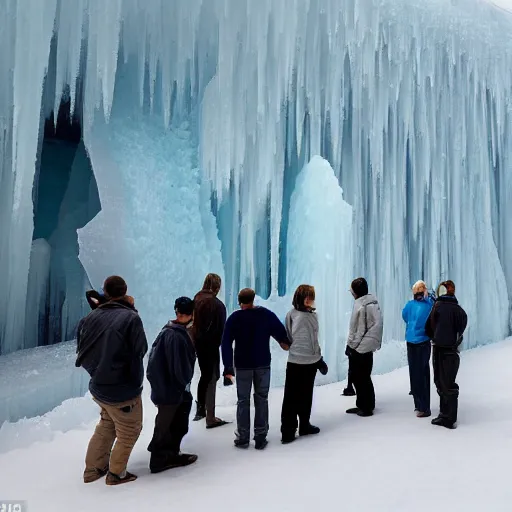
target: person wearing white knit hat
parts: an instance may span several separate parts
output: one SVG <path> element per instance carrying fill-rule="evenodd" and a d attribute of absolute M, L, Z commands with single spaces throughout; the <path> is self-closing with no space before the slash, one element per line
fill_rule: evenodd
<path fill-rule="evenodd" d="M 433 305 L 433 299 L 429 296 L 426 283 L 420 280 L 413 285 L 412 290 L 414 298 L 407 303 L 402 312 L 402 317 L 406 324 L 406 337 L 411 392 L 413 396 L 416 414 L 420 419 L 431 416 L 430 401 L 430 366 L 431 346 L 430 339 L 425 330 L 425 325 Z"/>

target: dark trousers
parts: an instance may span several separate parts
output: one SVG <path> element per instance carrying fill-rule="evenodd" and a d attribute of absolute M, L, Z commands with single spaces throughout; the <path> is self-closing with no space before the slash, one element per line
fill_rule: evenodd
<path fill-rule="evenodd" d="M 205 406 L 207 411 L 211 411 L 215 408 L 216 388 L 216 384 L 220 377 L 220 357 L 218 348 L 216 351 L 197 347 L 197 359 L 201 374 L 198 384 L 197 395 L 197 402 L 201 405 Z"/>
<path fill-rule="evenodd" d="M 428 413 L 430 412 L 430 367 L 431 345 L 430 341 L 415 344 L 411 343 L 407 343 L 407 353 L 409 369 L 410 383 L 410 387 L 414 400 L 415 409 L 418 411 Z"/>
<path fill-rule="evenodd" d="M 238 440 L 243 443 L 249 442 L 250 436 L 250 396 L 254 384 L 254 405 L 255 409 L 254 428 L 254 438 L 266 437 L 269 429 L 268 420 L 269 415 L 268 404 L 268 398 L 271 372 L 270 368 L 260 368 L 256 369 L 236 369 L 236 381 L 238 401 L 237 404 L 237 430 L 236 435 Z"/>
<path fill-rule="evenodd" d="M 456 423 L 457 419 L 459 388 L 456 382 L 456 379 L 460 364 L 460 357 L 457 349 L 447 349 L 434 346 L 433 353 L 433 366 L 434 380 L 440 400 L 440 412 L 439 416 L 446 419 L 448 423 L 452 424 Z"/>
<path fill-rule="evenodd" d="M 310 424 L 310 419 L 312 406 L 314 383 L 318 365 L 317 363 L 306 365 L 291 363 L 287 363 L 286 376 L 281 417 L 281 430 L 283 437 L 291 437 L 295 435 L 298 425 L 300 425 L 300 429 L 306 429 Z"/>
<path fill-rule="evenodd" d="M 183 437 L 188 433 L 189 427 L 189 417 L 192 406 L 192 394 L 186 393 L 185 400 L 179 404 L 175 405 L 162 405 L 158 406 L 158 412 L 155 421 L 153 437 L 148 447 L 151 454 L 150 466 L 157 466 L 161 463 L 162 464 L 171 457 L 177 456 L 180 452 L 180 448 Z"/>
<path fill-rule="evenodd" d="M 349 355 L 349 370 L 351 377 L 357 396 L 356 407 L 365 412 L 372 412 L 375 408 L 375 395 L 373 383 L 371 377 L 373 366 L 373 352 L 361 354 L 351 348 Z"/>

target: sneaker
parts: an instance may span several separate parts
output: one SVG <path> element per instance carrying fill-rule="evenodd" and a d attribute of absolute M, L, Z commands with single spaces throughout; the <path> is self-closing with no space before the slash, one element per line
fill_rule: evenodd
<path fill-rule="evenodd" d="M 416 414 L 417 417 L 420 418 L 426 418 L 431 416 L 431 411 L 427 411 L 425 412 L 421 411 L 417 411 Z"/>
<path fill-rule="evenodd" d="M 103 469 L 99 469 L 95 468 L 91 470 L 85 470 L 84 473 L 83 480 L 84 478 L 84 483 L 91 483 L 100 479 L 105 476 L 108 472 L 108 467 Z"/>
<path fill-rule="evenodd" d="M 315 435 L 320 433 L 320 428 L 313 425 L 310 425 L 303 429 L 299 429 L 299 436 Z"/>
<path fill-rule="evenodd" d="M 242 449 L 246 449 L 249 448 L 250 443 L 248 441 L 236 439 L 234 442 L 235 447 Z"/>
<path fill-rule="evenodd" d="M 260 451 L 265 449 L 267 447 L 268 443 L 267 439 L 264 437 L 260 437 L 255 439 L 255 449 Z"/>
<path fill-rule="evenodd" d="M 137 476 L 131 473 L 127 472 L 123 478 L 119 477 L 119 476 L 114 474 L 109 471 L 107 474 L 106 479 L 106 485 L 112 486 L 114 485 L 118 485 L 134 481 L 137 479 Z"/>
<path fill-rule="evenodd" d="M 354 389 L 352 388 L 345 388 L 342 393 L 342 396 L 356 396 L 356 393 Z"/>
<path fill-rule="evenodd" d="M 436 426 L 440 426 L 444 427 L 448 429 L 453 429 L 457 428 L 455 423 L 450 423 L 446 418 L 442 417 L 437 417 L 431 421 L 431 424 Z"/>
<path fill-rule="evenodd" d="M 360 409 L 356 407 L 352 408 L 350 408 L 346 410 L 346 413 L 349 414 L 358 414 L 360 411 Z"/>
<path fill-rule="evenodd" d="M 193 417 L 193 421 L 199 421 L 206 418 L 206 411 L 205 406 L 200 404 L 197 402 L 196 401 L 197 406 L 196 410 L 196 414 L 194 418 Z"/>
<path fill-rule="evenodd" d="M 162 472 L 171 469 L 180 467 L 184 467 L 190 465 L 194 463 L 198 460 L 198 456 L 194 454 L 188 454 L 182 453 L 176 456 L 168 458 L 166 462 L 160 465 L 150 465 L 150 472 L 154 474 Z"/>

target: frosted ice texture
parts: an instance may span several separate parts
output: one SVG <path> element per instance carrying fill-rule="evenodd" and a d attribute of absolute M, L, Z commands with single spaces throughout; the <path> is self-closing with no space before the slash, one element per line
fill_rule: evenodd
<path fill-rule="evenodd" d="M 200 270 L 219 261 L 216 233 L 205 207 L 212 191 L 230 302 L 239 286 L 254 285 L 262 295 L 287 294 L 286 277 L 288 222 L 296 175 L 313 154 L 327 158 L 342 188 L 344 201 L 353 207 L 352 275 L 365 275 L 383 305 L 386 340 L 404 337 L 400 311 L 414 281 L 421 277 L 431 284 L 448 277 L 457 282 L 457 293 L 470 316 L 467 346 L 503 338 L 509 330 L 509 291 L 512 284 L 512 231 L 506 219 L 511 199 L 512 119 L 511 115 L 512 67 L 511 17 L 484 2 L 468 0 L 447 3 L 443 0 L 280 0 L 178 0 L 75 0 L 6 0 L 0 4 L 0 74 L 4 78 L 0 93 L 0 290 L 0 338 L 4 353 L 23 346 L 33 224 L 31 199 L 41 112 L 49 113 L 59 101 L 64 88 L 83 117 L 84 140 L 95 170 L 103 211 L 80 233 L 82 259 L 95 286 L 114 267 L 133 279 L 144 313 L 150 315 L 154 276 L 163 271 L 166 294 L 168 281 L 187 292 L 193 283 L 180 277 L 187 258 Z M 199 237 L 208 254 L 201 256 L 187 244 L 189 231 L 173 238 L 165 230 L 164 195 L 176 196 L 176 213 L 195 232 L 194 214 L 209 225 Z M 42 86 L 49 60 L 51 36 L 56 52 L 51 71 L 55 78 L 55 96 L 42 98 Z M 124 247 L 115 262 L 103 257 L 111 247 Z M 181 184 L 195 199 L 179 202 Z M 181 135 L 182 122 L 188 122 L 188 143 Z M 187 151 L 197 151 L 198 161 L 191 164 Z M 156 214 L 146 212 L 154 194 Z M 170 164 L 163 168 L 162 154 Z"/>

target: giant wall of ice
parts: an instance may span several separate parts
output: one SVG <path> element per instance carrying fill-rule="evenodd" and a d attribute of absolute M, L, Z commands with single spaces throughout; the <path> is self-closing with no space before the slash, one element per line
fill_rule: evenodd
<path fill-rule="evenodd" d="M 91 283 L 97 287 L 109 272 L 125 274 L 151 335 L 164 322 L 176 294 L 193 293 L 206 269 L 216 269 L 225 275 L 225 298 L 232 308 L 239 288 L 250 284 L 263 297 L 289 296 L 290 228 L 301 212 L 292 210 L 294 192 L 322 211 L 322 200 L 300 189 L 299 171 L 317 154 L 328 160 L 344 196 L 333 212 L 352 211 L 351 225 L 340 219 L 336 260 L 320 257 L 313 282 L 326 305 L 318 314 L 333 314 L 326 304 L 340 304 L 339 317 L 324 325 L 323 344 L 335 356 L 344 339 L 342 319 L 351 305 L 342 296 L 351 276 L 365 275 L 383 305 L 386 341 L 404 337 L 400 313 L 413 281 L 421 277 L 433 285 L 443 278 L 452 278 L 470 318 L 467 347 L 504 338 L 509 330 L 509 299 L 512 286 L 512 230 L 506 214 L 512 199 L 512 43 L 510 39 L 511 17 L 480 0 L 207 0 L 5 0 L 0 3 L 0 75 L 4 77 L 0 92 L 0 237 L 0 344 L 2 354 L 28 346 L 26 333 L 37 331 L 45 300 L 52 241 L 34 239 L 34 189 L 41 163 L 42 124 L 59 110 L 63 96 L 80 121 L 102 211 L 79 232 L 80 260 Z M 63 288 L 59 322 L 71 324 L 82 307 L 77 297 L 85 284 L 74 282 Z M 68 201 L 64 203 L 60 255 L 70 248 L 69 226 L 80 227 Z M 318 232 L 318 247 L 328 250 L 338 224 L 330 218 L 329 232 Z M 79 263 L 73 258 L 64 260 L 75 282 L 80 273 L 69 269 Z M 308 249 L 300 235 L 293 235 L 302 252 Z M 72 325 L 61 326 L 61 333 L 72 332 Z"/>

